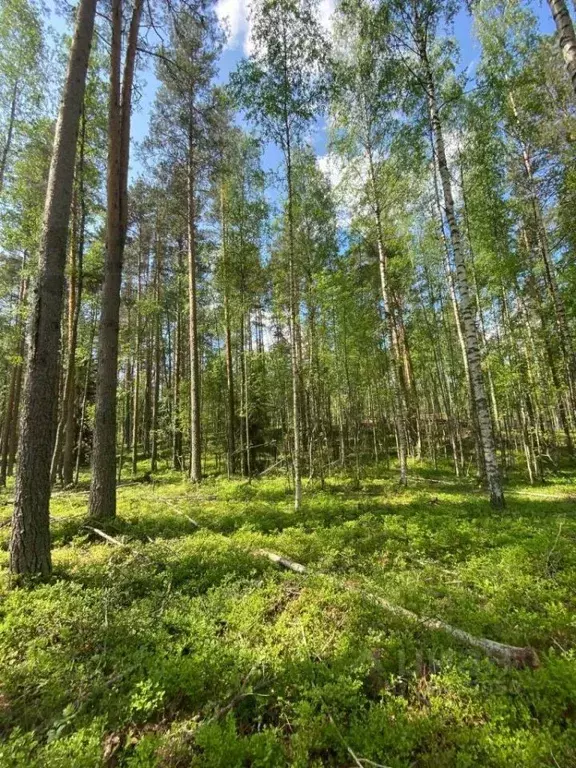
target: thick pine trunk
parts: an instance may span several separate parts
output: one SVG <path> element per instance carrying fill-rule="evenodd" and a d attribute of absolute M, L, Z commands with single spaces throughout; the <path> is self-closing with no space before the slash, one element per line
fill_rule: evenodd
<path fill-rule="evenodd" d="M 96 392 L 96 408 L 89 515 L 96 520 L 113 519 L 116 514 L 116 441 L 118 358 L 120 295 L 123 259 L 127 225 L 127 188 L 132 90 L 139 29 L 142 10 L 142 0 L 137 0 L 132 13 L 125 61 L 123 82 L 121 88 L 121 0 L 112 0 L 111 86 L 109 104 L 108 139 L 109 145 L 107 191 L 107 220 L 106 225 L 107 247 L 98 343 L 98 362 Z"/>
<path fill-rule="evenodd" d="M 46 577 L 51 570 L 49 520 L 50 468 L 56 422 L 55 404 L 58 384 L 58 355 L 64 284 L 64 274 L 78 132 L 96 9 L 96 0 L 80 0 L 61 107 L 57 123 L 44 212 L 37 281 L 31 317 L 20 436 L 20 445 L 10 551 L 10 570 L 16 574 L 41 574 Z"/>
<path fill-rule="evenodd" d="M 111 62 L 108 125 L 108 147 L 106 249 L 105 269 L 98 341 L 98 356 L 96 386 L 96 409 L 89 509 L 90 516 L 98 520 L 115 517 L 116 495 L 116 397 L 118 346 L 118 322 L 121 276 L 122 240 L 120 207 L 121 183 L 121 26 L 121 0 L 113 0 L 111 9 L 112 23 Z"/>

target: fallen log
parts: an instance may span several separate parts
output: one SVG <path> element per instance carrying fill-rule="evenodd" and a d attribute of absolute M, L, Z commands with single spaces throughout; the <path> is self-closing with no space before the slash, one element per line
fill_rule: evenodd
<path fill-rule="evenodd" d="M 531 646 L 519 647 L 501 643 L 485 638 L 477 637 L 448 623 L 436 618 L 425 618 L 401 606 L 396 605 L 350 581 L 344 582 L 337 583 L 348 591 L 359 595 L 377 605 L 390 614 L 404 619 L 411 623 L 419 625 L 429 630 L 442 632 L 456 639 L 465 645 L 478 649 L 494 660 L 504 665 L 520 668 L 537 668 L 539 664 L 539 659 L 535 650 Z M 309 574 L 307 567 L 282 555 L 263 549 L 251 551 L 252 556 L 266 558 L 272 562 L 299 574 Z M 89 526 L 84 526 L 110 543 L 122 547 L 130 546 L 114 538 L 99 529 Z"/>
<path fill-rule="evenodd" d="M 128 545 L 123 542 L 118 540 L 106 533 L 97 528 L 87 525 L 83 525 L 84 528 L 91 531 L 110 543 L 122 547 L 128 547 Z"/>
<path fill-rule="evenodd" d="M 291 560 L 285 557 L 264 549 L 259 549 L 252 552 L 253 556 L 261 556 L 267 558 L 273 562 L 281 565 L 286 568 L 295 572 L 303 574 L 308 572 L 306 566 Z"/>
<path fill-rule="evenodd" d="M 430 630 L 442 632 L 471 647 L 476 648 L 495 660 L 502 664 L 519 668 L 536 668 L 540 665 L 536 651 L 531 646 L 521 647 L 513 646 L 501 643 L 485 638 L 477 637 L 465 631 L 451 625 L 439 619 L 422 617 L 403 607 L 396 605 L 352 582 L 339 582 L 348 591 L 357 594 L 382 608 L 389 613 Z M 303 565 L 276 553 L 261 549 L 253 552 L 254 556 L 261 556 L 292 571 L 301 574 L 308 574 L 308 569 Z"/>
<path fill-rule="evenodd" d="M 163 497 L 156 497 L 155 501 L 165 504 L 171 508 L 175 513 L 186 518 L 192 525 L 199 529 L 202 527 L 199 523 L 184 512 L 178 509 L 178 507 L 171 501 Z"/>

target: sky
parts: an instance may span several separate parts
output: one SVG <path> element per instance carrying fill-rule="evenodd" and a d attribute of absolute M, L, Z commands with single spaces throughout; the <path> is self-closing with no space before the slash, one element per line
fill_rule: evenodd
<path fill-rule="evenodd" d="M 250 0 L 217 0 L 215 7 L 216 13 L 221 22 L 227 25 L 229 36 L 220 58 L 217 79 L 218 84 L 224 84 L 239 62 L 243 57 L 250 54 L 251 47 L 249 9 Z M 141 97 L 132 118 L 132 139 L 134 145 L 142 141 L 147 135 L 149 118 L 158 84 L 154 74 L 154 64 L 150 61 L 139 74 Z M 480 55 L 479 45 L 473 36 L 471 19 L 462 1 L 462 9 L 455 19 L 453 33 L 459 44 L 460 50 L 460 67 L 462 71 L 467 70 L 471 76 Z M 537 15 L 542 32 L 552 33 L 554 26 L 546 0 L 535 0 L 531 3 L 533 11 Z M 319 120 L 311 135 L 311 140 L 317 155 L 321 158 L 327 153 L 327 138 L 323 120 Z M 263 166 L 265 171 L 275 171 L 280 166 L 282 159 L 280 151 L 273 145 L 267 143 L 263 156 Z M 331 27 L 331 18 L 337 0 L 319 0 L 320 21 L 328 32 Z M 49 0 L 51 24 L 58 33 L 69 31 L 61 17 L 57 13 L 55 4 L 58 0 Z M 142 171 L 137 152 L 132 150 L 130 175 L 133 180 Z"/>

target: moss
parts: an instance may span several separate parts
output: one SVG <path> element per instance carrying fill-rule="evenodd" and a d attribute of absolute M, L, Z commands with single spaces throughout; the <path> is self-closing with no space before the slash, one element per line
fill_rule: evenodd
<path fill-rule="evenodd" d="M 119 487 L 119 518 L 109 532 L 131 545 L 122 549 L 94 539 L 83 526 L 87 496 L 81 491 L 55 494 L 53 501 L 54 579 L 33 589 L 10 589 L 6 571 L 2 571 L 0 617 L 0 766 L 96 766 L 112 761 L 121 766 L 346 766 L 353 755 L 389 766 L 531 766 L 576 764 L 576 626 L 574 619 L 576 584 L 576 521 L 570 476 L 537 491 L 517 484 L 509 488 L 507 512 L 497 515 L 473 487 L 424 468 L 406 490 L 398 490 L 391 476 L 367 477 L 359 490 L 337 477 L 323 490 L 308 487 L 302 511 L 294 512 L 284 479 L 272 478 L 252 483 L 214 479 L 196 490 L 172 473 L 159 477 L 153 488 L 127 484 Z M 406 624 L 319 575 L 320 571 L 365 581 L 389 599 L 425 615 L 437 615 L 470 632 L 504 642 L 535 646 L 543 662 L 538 670 L 507 670 L 440 635 Z M 249 553 L 258 546 L 273 549 L 309 565 L 308 577 L 284 572 Z M 0 527 L 2 566 L 6 566 L 9 526 Z"/>

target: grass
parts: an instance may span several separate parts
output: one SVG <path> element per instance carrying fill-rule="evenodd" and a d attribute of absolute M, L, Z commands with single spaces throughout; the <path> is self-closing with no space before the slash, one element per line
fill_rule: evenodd
<path fill-rule="evenodd" d="M 324 490 L 307 488 L 303 509 L 296 514 L 285 479 L 271 478 L 251 483 L 210 478 L 198 489 L 167 472 L 152 486 L 125 483 L 118 489 L 118 520 L 107 531 L 130 546 L 116 547 L 93 537 L 84 527 L 87 491 L 57 492 L 52 502 L 54 580 L 34 588 L 11 588 L 6 571 L 9 526 L 0 527 L 0 763 L 1 767 L 175 766 L 238 767 L 291 766 L 487 767 L 576 766 L 576 476 L 566 472 L 544 487 L 531 488 L 511 479 L 506 513 L 494 513 L 473 485 L 456 481 L 449 474 L 414 466 L 408 490 L 398 489 L 392 474 L 373 470 L 358 489 L 345 476 L 332 479 Z M 367 582 L 371 590 L 424 616 L 436 616 L 474 634 L 536 649 L 542 662 L 538 670 L 505 669 L 447 637 L 406 623 L 338 585 L 348 578 Z M 307 565 L 311 573 L 299 577 L 251 554 L 257 548 L 268 548 Z M 10 516 L 10 492 L 0 499 L 0 524 Z"/>

